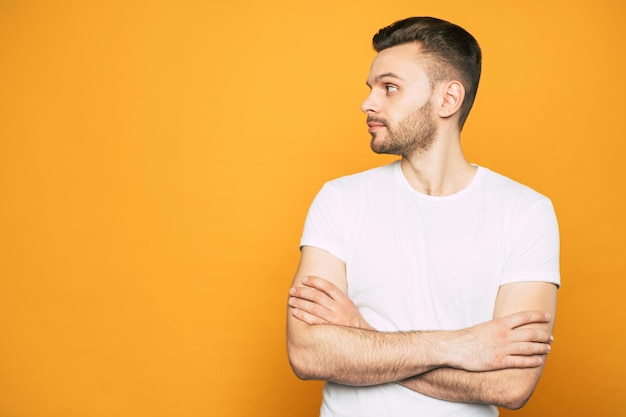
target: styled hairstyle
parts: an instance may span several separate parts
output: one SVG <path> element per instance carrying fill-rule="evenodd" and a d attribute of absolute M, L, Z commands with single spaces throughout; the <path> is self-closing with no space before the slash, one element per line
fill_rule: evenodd
<path fill-rule="evenodd" d="M 396 22 L 379 30 L 373 38 L 373 46 L 376 52 L 406 43 L 417 42 L 421 46 L 421 50 L 426 58 L 426 71 L 432 85 L 445 80 L 456 80 L 462 83 L 465 90 L 465 97 L 460 110 L 459 129 L 463 127 L 475 99 L 480 77 L 482 56 L 481 50 L 475 38 L 465 30 L 459 26 L 443 20 L 431 17 L 411 17 Z"/>

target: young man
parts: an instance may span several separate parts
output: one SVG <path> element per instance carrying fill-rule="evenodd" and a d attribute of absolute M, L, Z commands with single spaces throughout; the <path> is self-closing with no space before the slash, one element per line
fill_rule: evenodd
<path fill-rule="evenodd" d="M 373 40 L 376 52 L 367 83 L 371 90 L 363 106 L 374 152 L 400 155 L 401 161 L 326 183 L 315 199 L 308 214 L 301 243 L 301 259 L 290 291 L 287 332 L 289 358 L 295 373 L 301 378 L 326 380 L 321 415 L 325 417 L 440 416 L 495 416 L 498 406 L 517 409 L 525 404 L 536 386 L 549 351 L 556 308 L 556 292 L 560 283 L 558 227 L 551 201 L 531 189 L 487 169 L 466 162 L 460 146 L 460 132 L 473 103 L 480 77 L 481 51 L 475 39 L 462 28 L 440 19 L 408 18 L 380 30 Z"/>

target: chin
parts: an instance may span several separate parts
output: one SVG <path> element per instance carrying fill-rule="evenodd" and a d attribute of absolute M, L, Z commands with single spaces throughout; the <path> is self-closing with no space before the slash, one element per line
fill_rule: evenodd
<path fill-rule="evenodd" d="M 372 138 L 370 142 L 370 147 L 373 152 L 380 154 L 389 153 L 385 150 L 389 147 L 387 147 L 384 139 L 379 136 L 378 137 L 374 134 L 372 134 Z"/>

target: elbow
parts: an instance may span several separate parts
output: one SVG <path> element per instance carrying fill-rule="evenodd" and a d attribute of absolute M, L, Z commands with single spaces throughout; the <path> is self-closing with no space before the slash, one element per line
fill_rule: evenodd
<path fill-rule="evenodd" d="M 306 380 L 326 380 L 330 367 L 324 355 L 320 351 L 320 346 L 324 342 L 318 335 L 319 327 L 294 322 L 288 325 L 287 344 L 287 352 L 290 365 L 294 373 L 299 379 Z"/>
<path fill-rule="evenodd" d="M 530 395 L 526 396 L 517 396 L 506 399 L 500 406 L 507 409 L 512 410 L 516 410 L 520 409 L 524 406 L 525 406 L 529 399 L 530 399 Z"/>
<path fill-rule="evenodd" d="M 314 373 L 309 369 L 304 366 L 300 366 L 294 363 L 294 361 L 290 360 L 291 367 L 295 375 L 301 380 L 313 380 L 318 379 L 320 378 L 316 378 Z"/>
<path fill-rule="evenodd" d="M 501 407 L 511 410 L 516 410 L 520 409 L 526 405 L 534 391 L 535 383 L 524 381 L 516 381 L 510 385 L 506 391 L 502 395 L 498 402 Z"/>
<path fill-rule="evenodd" d="M 316 370 L 314 366 L 315 362 L 306 352 L 306 349 L 299 348 L 292 346 L 288 346 L 288 357 L 290 365 L 295 375 L 302 380 L 308 380 L 321 379 L 321 377 Z"/>
<path fill-rule="evenodd" d="M 314 379 L 313 374 L 304 361 L 303 361 L 296 355 L 289 352 L 289 362 L 293 372 L 299 379 L 303 380 L 307 380 Z"/>

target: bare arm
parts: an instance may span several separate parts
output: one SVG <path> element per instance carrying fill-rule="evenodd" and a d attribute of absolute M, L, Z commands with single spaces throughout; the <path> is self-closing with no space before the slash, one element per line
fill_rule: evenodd
<path fill-rule="evenodd" d="M 323 276 L 346 298 L 347 284 L 344 263 L 323 250 L 305 246 L 292 287 L 287 322 L 287 341 L 289 357 L 294 372 L 303 379 L 324 379 L 348 385 L 370 385 L 399 381 L 441 367 L 460 368 L 475 371 L 482 371 L 518 367 L 538 366 L 543 361 L 539 354 L 547 353 L 549 333 L 519 328 L 522 324 L 547 321 L 545 314 L 537 311 L 513 315 L 457 332 L 417 332 L 387 333 L 328 322 L 307 322 L 313 315 L 310 308 L 318 304 L 310 296 L 312 288 L 303 282 L 304 277 Z"/>
<path fill-rule="evenodd" d="M 401 384 L 413 390 L 429 396 L 450 401 L 483 403 L 496 405 L 512 409 L 517 409 L 525 405 L 537 385 L 545 364 L 545 354 L 542 363 L 535 368 L 515 369 L 507 369 L 488 372 L 469 372 L 457 369 L 442 368 L 402 381 Z M 535 309 L 550 312 L 553 319 L 545 323 L 534 323 L 528 327 L 542 330 L 551 333 L 553 328 L 556 309 L 556 297 L 557 289 L 554 284 L 538 282 L 523 282 L 501 286 L 497 297 L 494 313 L 494 319 L 519 311 L 530 309 Z"/>
<path fill-rule="evenodd" d="M 296 375 L 304 379 L 323 379 L 350 385 L 372 385 L 407 378 L 444 364 L 433 355 L 429 355 L 427 349 L 420 353 L 421 348 L 429 343 L 427 339 L 421 340 L 418 334 L 398 333 L 380 333 L 369 330 L 329 324 L 311 325 L 299 319 L 306 312 L 290 305 L 287 320 L 287 339 L 289 359 Z M 347 289 L 347 284 L 344 264 L 338 259 L 326 252 L 312 247 L 304 247 L 293 284 L 294 288 L 303 286 L 302 281 L 312 274 L 323 275 L 344 293 Z"/>

